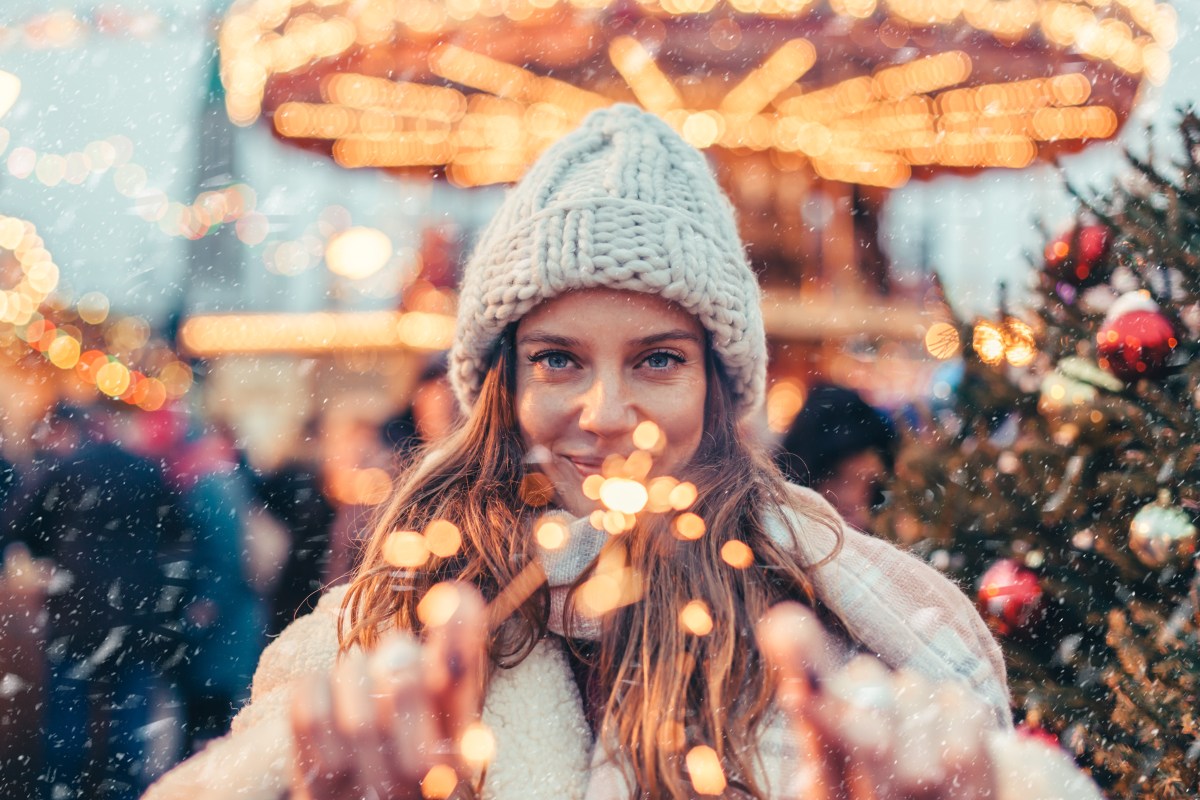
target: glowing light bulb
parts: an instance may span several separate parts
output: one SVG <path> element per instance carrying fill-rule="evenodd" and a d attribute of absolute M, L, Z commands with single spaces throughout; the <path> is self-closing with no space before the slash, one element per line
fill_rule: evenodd
<path fill-rule="evenodd" d="M 367 227 L 353 227 L 331 238 L 325 250 L 325 259 L 330 271 L 352 280 L 359 280 L 367 278 L 379 271 L 393 255 L 392 241 L 382 231 Z"/>
<path fill-rule="evenodd" d="M 401 568 L 416 568 L 425 564 L 430 554 L 424 538 L 420 533 L 413 531 L 395 531 L 388 536 L 383 545 L 383 556 L 386 561 L 393 566 Z"/>
<path fill-rule="evenodd" d="M 0 117 L 3 117 L 12 107 L 16 102 L 19 96 L 21 87 L 21 80 L 15 75 L 6 71 L 0 70 Z"/>
<path fill-rule="evenodd" d="M 467 726 L 460 739 L 460 752 L 464 760 L 470 765 L 477 768 L 484 766 L 494 757 L 496 745 L 494 736 L 489 728 L 481 722 L 475 722 Z"/>
<path fill-rule="evenodd" d="M 645 507 L 648 500 L 648 491 L 639 481 L 619 477 L 606 479 L 601 485 L 599 491 L 599 499 L 610 509 L 631 515 L 639 512 Z"/>
<path fill-rule="evenodd" d="M 535 537 L 540 546 L 549 550 L 554 550 L 563 546 L 567 541 L 569 534 L 567 526 L 560 521 L 551 519 L 541 522 L 535 530 Z"/>
<path fill-rule="evenodd" d="M 697 540 L 703 536 L 706 530 L 705 524 L 702 518 L 696 514 L 690 512 L 686 512 L 678 516 L 674 522 L 673 528 L 676 534 L 681 538 L 687 540 Z"/>
<path fill-rule="evenodd" d="M 703 637 L 711 633 L 714 626 L 713 620 L 709 611 L 707 604 L 700 600 L 692 600 L 684 606 L 679 615 L 680 624 L 686 631 L 694 635 Z"/>
<path fill-rule="evenodd" d="M 420 622 L 427 627 L 436 627 L 446 624 L 457 610 L 460 602 L 459 590 L 452 583 L 442 582 L 432 586 L 418 604 L 417 609 L 417 615 Z"/>
<path fill-rule="evenodd" d="M 449 558 L 456 554 L 462 545 L 462 537 L 459 528 L 448 520 L 438 519 L 430 523 L 425 530 L 425 543 L 431 553 L 441 558 Z"/>
<path fill-rule="evenodd" d="M 754 562 L 754 555 L 752 549 L 746 544 L 739 540 L 730 540 L 723 545 L 720 552 L 722 560 L 733 568 L 742 569 L 752 566 Z"/>
<path fill-rule="evenodd" d="M 648 420 L 638 424 L 632 435 L 634 446 L 640 450 L 648 451 L 652 451 L 657 447 L 664 438 L 661 430 L 657 424 Z"/>
<path fill-rule="evenodd" d="M 693 786 L 697 793 L 703 795 L 720 795 L 724 793 L 727 784 L 719 758 L 715 750 L 707 745 L 701 745 L 693 748 L 687 753 L 686 762 L 689 776 Z"/>

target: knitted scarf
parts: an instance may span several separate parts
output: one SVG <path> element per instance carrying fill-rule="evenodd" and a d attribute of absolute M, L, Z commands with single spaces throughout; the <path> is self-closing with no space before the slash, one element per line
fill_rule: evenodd
<path fill-rule="evenodd" d="M 842 546 L 833 559 L 820 563 L 836 549 L 837 533 L 816 519 L 840 519 L 828 504 L 813 491 L 792 486 L 794 504 L 784 510 L 789 520 L 767 517 L 765 528 L 772 541 L 793 552 L 808 569 L 818 600 L 839 619 L 855 644 L 893 668 L 908 667 L 935 680 L 961 679 L 993 710 L 1000 728 L 1012 728 L 1002 652 L 982 621 L 960 589 L 922 561 L 881 540 L 842 525 Z M 551 591 L 549 628 L 559 635 L 565 634 L 565 601 L 571 585 L 593 565 L 609 535 L 592 527 L 586 518 L 574 519 L 564 511 L 556 514 L 569 527 L 569 536 L 562 547 L 552 550 L 539 546 L 539 558 Z M 599 622 L 581 615 L 572 621 L 572 636 L 593 640 L 599 637 Z"/>

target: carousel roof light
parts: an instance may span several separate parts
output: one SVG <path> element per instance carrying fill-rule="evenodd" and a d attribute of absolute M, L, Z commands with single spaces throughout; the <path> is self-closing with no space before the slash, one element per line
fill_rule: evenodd
<path fill-rule="evenodd" d="M 1160 84 L 1169 69 L 1168 51 L 1176 41 L 1177 16 L 1170 5 L 1149 0 L 522 0 L 243 0 L 230 11 L 220 32 L 222 71 L 229 117 L 244 126 L 265 115 L 283 140 L 329 153 L 343 166 L 443 172 L 455 184 L 474 185 L 514 180 L 537 155 L 593 109 L 614 102 L 635 102 L 663 117 L 693 145 L 733 155 L 764 151 L 830 180 L 890 186 L 942 169 L 1014 168 L 1112 136 L 1127 116 L 1142 79 Z"/>

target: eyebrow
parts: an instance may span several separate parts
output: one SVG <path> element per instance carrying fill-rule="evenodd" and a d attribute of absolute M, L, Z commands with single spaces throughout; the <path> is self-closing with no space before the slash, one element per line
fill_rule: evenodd
<path fill-rule="evenodd" d="M 641 337 L 631 342 L 638 346 L 650 346 L 668 341 L 688 341 L 698 344 L 703 344 L 701 337 L 694 333 L 681 329 L 673 329 Z M 566 348 L 578 347 L 582 343 L 575 338 L 535 330 L 519 338 L 518 344 L 546 344 Z"/>

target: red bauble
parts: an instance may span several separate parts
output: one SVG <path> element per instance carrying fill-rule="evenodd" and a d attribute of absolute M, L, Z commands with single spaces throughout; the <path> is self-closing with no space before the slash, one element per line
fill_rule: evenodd
<path fill-rule="evenodd" d="M 1105 225 L 1094 224 L 1075 228 L 1059 237 L 1049 244 L 1045 251 L 1045 268 L 1054 278 L 1081 287 L 1097 284 L 1104 278 L 1103 267 L 1110 248 L 1111 238 L 1109 229 Z"/>
<path fill-rule="evenodd" d="M 1035 573 L 1013 559 L 1001 559 L 993 564 L 979 579 L 977 596 L 980 611 L 988 625 L 1000 635 L 1009 635 L 1026 630 L 1028 626 L 1040 618 L 1042 610 L 1042 589 Z"/>
<path fill-rule="evenodd" d="M 1154 302 L 1144 295 L 1138 294 L 1119 298 L 1098 334 L 1099 364 L 1123 380 L 1132 381 L 1142 377 L 1160 378 L 1166 371 L 1168 357 L 1178 344 L 1174 327 Z"/>

